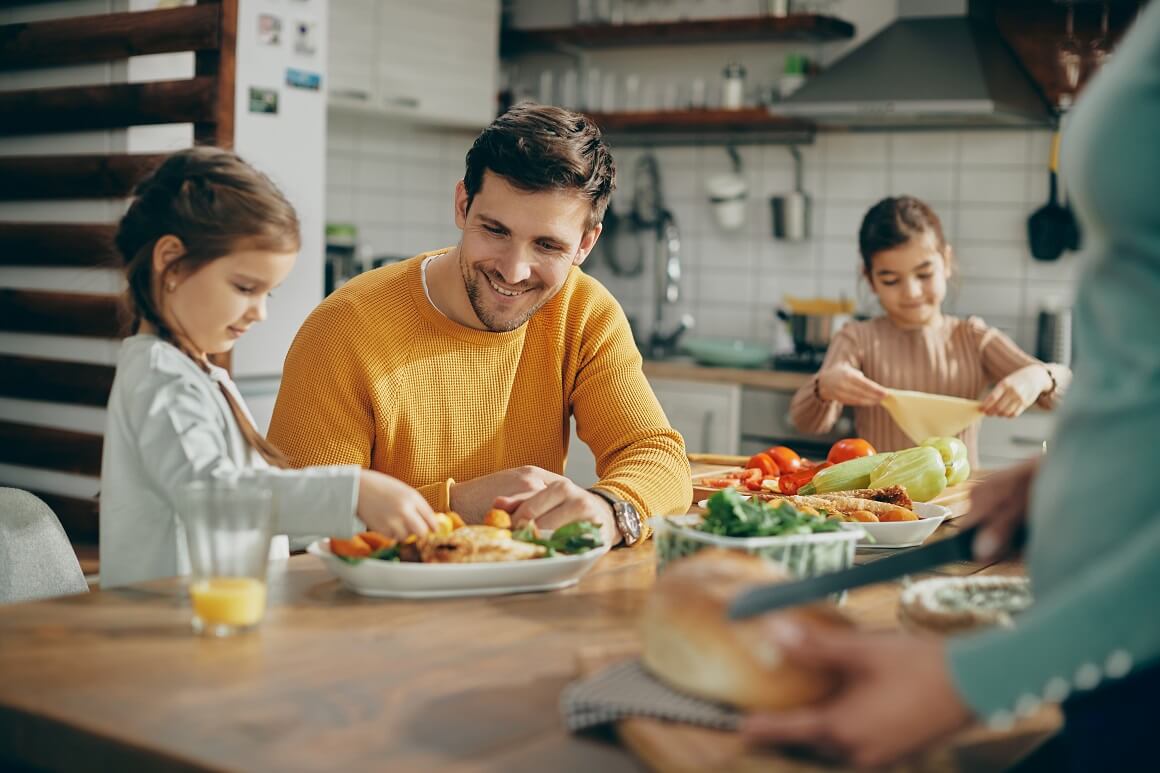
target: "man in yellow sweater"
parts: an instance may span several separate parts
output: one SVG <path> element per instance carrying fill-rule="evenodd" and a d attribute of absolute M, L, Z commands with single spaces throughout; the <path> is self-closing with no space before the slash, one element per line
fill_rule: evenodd
<path fill-rule="evenodd" d="M 354 463 L 392 475 L 416 487 L 437 510 L 454 510 L 471 523 L 495 506 L 511 512 L 515 523 L 533 520 L 546 530 L 582 517 L 599 523 L 606 541 L 639 544 L 647 534 L 643 517 L 685 512 L 691 500 L 690 471 L 682 438 L 668 423 L 641 370 L 641 359 L 621 307 L 604 287 L 578 269 L 596 243 L 615 178 L 614 162 L 596 127 L 583 116 L 554 107 L 522 105 L 501 116 L 479 135 L 467 155 L 465 176 L 455 187 L 455 222 L 463 234 L 457 245 L 362 274 L 328 297 L 303 324 L 288 354 L 268 437 L 298 465 Z M 571 417 L 596 458 L 599 483 L 587 491 L 563 477 Z"/>

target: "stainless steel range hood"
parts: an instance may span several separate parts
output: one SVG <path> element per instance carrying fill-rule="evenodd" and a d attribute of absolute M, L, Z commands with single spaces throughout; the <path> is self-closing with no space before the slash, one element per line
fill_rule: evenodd
<path fill-rule="evenodd" d="M 991 18 L 965 14 L 956 16 L 902 17 L 808 82 L 786 100 L 771 106 L 776 114 L 810 119 L 821 126 L 860 129 L 918 127 L 941 128 L 992 126 L 1048 126 L 1053 120 L 1045 99 L 1001 37 Z"/>

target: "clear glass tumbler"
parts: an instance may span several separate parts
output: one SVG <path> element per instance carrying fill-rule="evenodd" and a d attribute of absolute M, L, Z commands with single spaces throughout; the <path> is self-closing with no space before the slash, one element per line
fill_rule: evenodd
<path fill-rule="evenodd" d="M 183 486 L 178 493 L 179 516 L 184 526 L 190 567 L 189 588 L 193 611 L 192 626 L 197 633 L 217 637 L 231 636 L 254 628 L 263 618 L 266 606 L 266 576 L 272 531 L 272 491 L 254 479 L 238 478 L 195 482 Z"/>

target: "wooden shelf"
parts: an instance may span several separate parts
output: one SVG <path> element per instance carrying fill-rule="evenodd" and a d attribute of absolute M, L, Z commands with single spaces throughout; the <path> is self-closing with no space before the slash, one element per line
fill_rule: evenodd
<path fill-rule="evenodd" d="M 743 42 L 823 42 L 853 38 L 855 31 L 853 24 L 837 18 L 823 15 L 803 14 L 783 17 L 766 16 L 615 25 L 611 24 L 596 24 L 559 28 L 535 29 L 504 29 L 501 34 L 500 48 L 502 57 L 569 46 L 584 48 L 601 48 L 687 44 L 709 44 Z"/>
<path fill-rule="evenodd" d="M 754 107 L 737 110 L 691 110 L 614 113 L 590 113 L 589 115 L 605 133 L 627 139 L 639 138 L 663 142 L 681 142 L 699 139 L 709 141 L 716 135 L 728 136 L 731 140 L 746 136 L 756 139 L 762 136 L 805 144 L 812 142 L 815 128 L 810 121 L 773 115 L 767 109 Z"/>

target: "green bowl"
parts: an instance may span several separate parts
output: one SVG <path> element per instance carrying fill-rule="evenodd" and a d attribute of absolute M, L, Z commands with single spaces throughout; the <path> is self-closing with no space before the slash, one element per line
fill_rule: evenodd
<path fill-rule="evenodd" d="M 690 355 L 700 364 L 720 367 L 753 368 L 768 364 L 771 358 L 771 353 L 768 347 L 736 339 L 687 338 L 682 341 L 682 349 Z"/>

